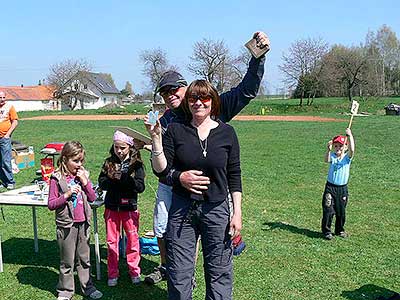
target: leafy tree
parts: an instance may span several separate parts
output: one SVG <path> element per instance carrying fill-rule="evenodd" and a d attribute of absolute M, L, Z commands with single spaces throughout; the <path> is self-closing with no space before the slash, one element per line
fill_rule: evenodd
<path fill-rule="evenodd" d="M 359 88 L 366 83 L 366 79 L 365 75 L 368 69 L 368 57 L 367 53 L 363 47 L 347 47 L 340 45 L 335 45 L 324 58 L 325 71 L 324 78 L 328 78 L 329 82 L 336 88 L 343 87 L 348 98 L 351 101 L 357 87 Z"/>
<path fill-rule="evenodd" d="M 134 94 L 133 92 L 132 85 L 128 80 L 125 85 L 125 87 L 122 91 L 121 89 L 121 94 L 123 94 L 125 96 L 133 95 Z"/>
<path fill-rule="evenodd" d="M 400 86 L 400 42 L 397 37 L 395 32 L 393 32 L 391 28 L 384 24 L 376 33 L 369 31 L 366 38 L 366 47 L 369 51 L 371 64 L 375 67 L 373 71 L 379 76 L 379 81 L 381 85 L 381 95 L 399 94 Z"/>

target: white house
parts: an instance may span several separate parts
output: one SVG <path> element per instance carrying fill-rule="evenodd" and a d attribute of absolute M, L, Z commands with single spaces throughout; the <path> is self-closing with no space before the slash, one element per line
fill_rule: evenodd
<path fill-rule="evenodd" d="M 77 102 L 76 108 L 85 109 L 96 109 L 112 103 L 119 103 L 122 97 L 120 91 L 116 88 L 109 75 L 102 73 L 96 73 L 83 71 L 79 71 L 56 92 L 56 98 L 63 99 L 61 109 L 65 109 L 72 103 Z"/>

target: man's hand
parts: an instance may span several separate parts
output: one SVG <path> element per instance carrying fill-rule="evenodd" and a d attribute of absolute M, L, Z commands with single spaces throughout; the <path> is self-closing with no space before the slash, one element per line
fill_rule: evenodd
<path fill-rule="evenodd" d="M 263 32 L 259 31 L 254 33 L 253 38 L 255 38 L 257 42 L 257 46 L 261 48 L 262 50 L 265 46 L 266 47 L 270 48 L 270 41 L 266 34 Z"/>
<path fill-rule="evenodd" d="M 232 240 L 237 237 L 240 233 L 242 228 L 242 219 L 240 214 L 236 214 L 234 213 L 232 217 L 232 219 L 230 223 L 230 232 L 229 230 L 231 237 Z"/>
<path fill-rule="evenodd" d="M 208 189 L 208 184 L 209 186 L 210 182 L 209 178 L 205 176 L 200 176 L 204 173 L 202 171 L 194 170 L 188 170 L 190 171 L 185 171 L 180 174 L 179 178 L 181 185 L 191 192 L 197 194 L 202 194 L 202 192 Z"/>

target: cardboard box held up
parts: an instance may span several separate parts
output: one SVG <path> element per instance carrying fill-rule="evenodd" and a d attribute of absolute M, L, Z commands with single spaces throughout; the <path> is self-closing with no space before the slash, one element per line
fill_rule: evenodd
<path fill-rule="evenodd" d="M 15 161 L 16 164 L 19 169 L 23 169 L 33 167 L 35 163 L 34 152 L 21 152 L 13 151 L 12 153 L 12 157 Z"/>

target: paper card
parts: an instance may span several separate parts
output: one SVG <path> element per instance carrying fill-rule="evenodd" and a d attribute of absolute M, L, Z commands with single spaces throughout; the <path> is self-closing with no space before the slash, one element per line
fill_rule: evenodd
<path fill-rule="evenodd" d="M 355 115 L 356 114 L 358 113 L 359 105 L 359 103 L 357 101 L 353 100 L 352 103 L 351 110 L 351 114 Z"/>
<path fill-rule="evenodd" d="M 257 46 L 257 42 L 255 38 L 250 39 L 245 45 L 246 49 L 247 47 L 248 49 L 255 58 L 259 58 L 270 50 L 269 46 L 265 46 L 262 48 L 259 46 Z"/>
<path fill-rule="evenodd" d="M 158 119 L 159 111 L 154 111 L 156 112 L 150 111 L 148 113 L 148 119 L 149 117 L 148 121 L 151 125 L 155 126 L 157 122 Z"/>

